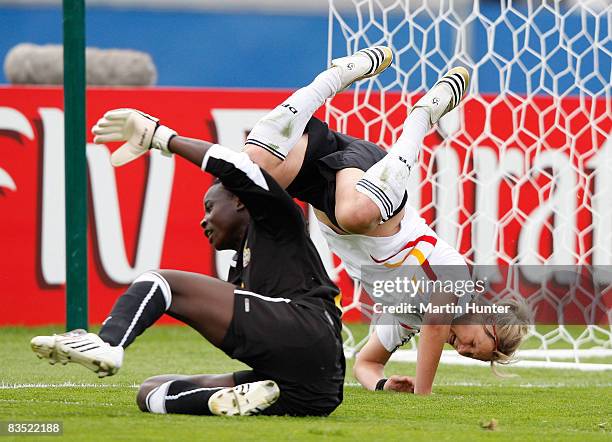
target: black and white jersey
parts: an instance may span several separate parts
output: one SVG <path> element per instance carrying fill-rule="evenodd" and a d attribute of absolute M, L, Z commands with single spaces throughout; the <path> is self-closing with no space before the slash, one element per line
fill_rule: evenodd
<path fill-rule="evenodd" d="M 312 297 L 321 298 L 333 302 L 339 291 L 335 284 L 329 278 L 317 251 L 309 236 L 303 213 L 290 196 L 273 178 L 251 161 L 245 153 L 238 153 L 218 145 L 212 145 L 206 154 L 202 165 L 202 169 L 218 177 L 225 187 L 237 196 L 249 212 L 251 220 L 237 256 L 236 266 L 230 270 L 228 281 L 246 290 L 270 297 L 288 298 L 294 300 Z"/>

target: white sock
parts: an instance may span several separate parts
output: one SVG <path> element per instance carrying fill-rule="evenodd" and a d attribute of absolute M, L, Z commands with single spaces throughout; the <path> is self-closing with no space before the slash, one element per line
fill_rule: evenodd
<path fill-rule="evenodd" d="M 386 221 L 396 214 L 403 206 L 407 197 L 407 187 L 410 171 L 406 163 L 400 156 L 390 153 L 365 172 L 363 176 L 355 185 L 355 189 L 369 197 L 378 206 L 381 216 L 382 222 Z"/>
<path fill-rule="evenodd" d="M 341 77 L 340 68 L 334 67 L 320 73 L 309 85 L 296 91 L 286 102 L 295 102 L 296 106 L 299 104 L 313 113 L 328 99 L 332 97 L 337 93 L 341 86 Z"/>
<path fill-rule="evenodd" d="M 386 221 L 397 213 L 403 206 L 405 202 L 409 175 L 412 168 L 418 161 L 421 145 L 425 136 L 431 128 L 429 114 L 425 109 L 417 108 L 412 111 L 404 122 L 402 134 L 385 157 L 368 169 L 362 178 L 356 184 L 356 190 L 366 195 L 376 204 L 380 211 L 382 222 Z"/>
<path fill-rule="evenodd" d="M 406 162 L 410 170 L 418 160 L 421 146 L 426 135 L 431 128 L 430 120 L 428 110 L 421 108 L 415 108 L 406 119 L 403 125 L 402 134 L 388 152 L 403 158 Z"/>
<path fill-rule="evenodd" d="M 247 144 L 254 144 L 265 149 L 282 160 L 295 145 L 303 134 L 306 125 L 316 110 L 329 98 L 333 97 L 341 87 L 340 68 L 331 68 L 318 75 L 311 84 L 298 90 L 287 99 L 259 121 L 255 126 L 247 138 Z"/>

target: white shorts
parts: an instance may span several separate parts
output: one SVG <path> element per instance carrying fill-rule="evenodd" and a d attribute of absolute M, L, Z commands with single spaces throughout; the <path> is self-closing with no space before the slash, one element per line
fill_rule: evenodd
<path fill-rule="evenodd" d="M 415 334 L 419 332 L 419 327 L 404 324 L 396 317 L 392 315 L 383 315 L 377 319 L 380 321 L 376 324 L 374 329 L 378 338 L 383 346 L 389 353 L 393 353 L 400 347 L 410 341 Z"/>

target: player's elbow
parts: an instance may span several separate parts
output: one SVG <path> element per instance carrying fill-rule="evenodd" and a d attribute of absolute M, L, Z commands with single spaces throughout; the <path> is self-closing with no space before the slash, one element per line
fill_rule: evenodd
<path fill-rule="evenodd" d="M 366 358 L 362 351 L 361 353 L 357 353 L 353 367 L 353 374 L 356 379 L 359 380 L 364 377 L 371 374 L 376 376 L 381 377 L 384 370 L 385 364 Z"/>
<path fill-rule="evenodd" d="M 361 372 L 363 368 L 363 362 L 360 358 L 358 353 L 357 353 L 354 364 L 352 370 L 353 376 L 357 379 L 359 379 L 359 375 Z"/>

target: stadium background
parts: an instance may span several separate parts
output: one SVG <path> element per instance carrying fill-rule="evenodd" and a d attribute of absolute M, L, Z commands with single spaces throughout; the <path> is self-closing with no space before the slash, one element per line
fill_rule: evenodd
<path fill-rule="evenodd" d="M 308 83 L 327 61 L 329 16 L 327 0 L 281 2 L 277 0 L 258 1 L 236 0 L 222 2 L 187 0 L 177 1 L 100 0 L 87 2 L 86 19 L 86 41 L 88 46 L 103 48 L 132 48 L 150 53 L 158 69 L 158 86 L 257 88 L 296 88 Z M 57 1 L 16 0 L 0 0 L 0 60 L 16 44 L 26 42 L 41 44 L 60 44 L 62 40 L 62 13 Z M 581 71 L 593 71 L 593 56 L 586 50 L 591 43 L 586 39 L 580 39 L 571 48 L 577 53 L 586 52 L 581 61 Z M 479 90 L 483 93 L 496 93 L 500 88 L 496 75 L 480 75 Z M 567 15 L 564 25 L 566 33 L 580 35 L 583 17 L 578 14 Z M 485 17 L 495 18 L 499 13 L 499 1 L 484 0 L 480 11 Z M 560 49 L 547 60 L 554 72 L 565 64 L 567 52 Z M 471 41 L 473 54 L 487 52 L 487 39 L 475 34 Z M 554 15 L 543 13 L 537 17 L 536 24 L 544 30 L 555 26 Z M 521 78 L 511 78 L 510 89 L 518 93 L 526 91 L 527 83 Z M 509 34 L 500 36 L 495 48 L 502 48 L 511 42 Z M 346 45 L 340 35 L 334 34 L 333 48 L 341 48 Z M 526 51 L 521 57 L 527 67 L 536 63 Z M 451 45 L 442 28 L 441 46 Z M 521 1 L 513 3 L 517 9 L 527 8 Z M 349 1 L 335 1 L 337 5 L 349 7 Z M 7 82 L 4 72 L 0 72 L 0 84 Z M 453 2 L 458 10 L 467 0 Z M 527 44 L 536 50 L 537 43 L 532 41 Z M 592 17 L 587 16 L 588 25 L 593 26 Z M 155 8 L 142 8 L 137 5 L 159 6 Z M 448 53 L 453 49 L 449 47 L 443 51 Z M 418 60 L 405 60 L 409 64 Z M 176 8 L 183 4 L 183 11 Z M 392 17 L 389 27 L 394 26 Z"/>
<path fill-rule="evenodd" d="M 158 70 L 157 89 L 91 89 L 88 98 L 87 124 L 89 128 L 107 108 L 128 106 L 140 108 L 159 117 L 185 135 L 208 139 L 238 148 L 243 134 L 257 118 L 288 95 L 291 90 L 309 82 L 327 63 L 328 25 L 327 1 L 281 3 L 274 0 L 258 2 L 256 10 L 249 1 L 226 2 L 224 7 L 208 1 L 109 1 L 89 1 L 86 13 L 86 34 L 88 47 L 137 49 L 151 54 Z M 0 324 L 31 324 L 60 323 L 64 320 L 62 144 L 61 88 L 27 88 L 1 87 L 0 100 L 4 109 L 1 131 L 5 147 L 1 165 L 13 183 L 2 187 L 2 212 L 0 240 L 5 253 L 0 256 L 0 277 L 8 303 L 0 315 Z M 163 222 L 148 224 L 139 215 L 147 207 L 146 192 L 147 162 L 116 171 L 117 191 L 105 156 L 108 152 L 90 145 L 89 163 L 103 165 L 89 170 L 92 193 L 90 204 L 90 320 L 100 322 L 125 284 L 149 267 L 168 267 L 215 274 L 214 256 L 196 225 L 201 216 L 200 198 L 210 179 L 181 162 L 170 163 L 156 158 L 150 164 L 173 191 L 150 201 L 153 217 Z M 57 44 L 62 41 L 61 12 L 58 2 L 0 1 L 0 58 L 18 43 Z M 581 71 L 592 71 L 594 62 L 587 39 L 575 39 L 571 51 L 586 54 L 580 58 Z M 494 97 L 500 86 L 496 75 L 486 75 L 486 65 L 478 78 L 478 92 Z M 522 94 L 540 79 L 511 76 L 510 89 Z M 470 52 L 476 55 L 487 51 L 486 38 L 478 38 L 482 29 L 473 28 Z M 566 66 L 566 50 L 554 52 L 547 61 L 552 72 L 559 72 Z M 564 32 L 580 34 L 583 18 L 577 14 L 567 16 Z M 450 30 L 442 26 L 439 41 L 441 53 L 452 54 Z M 538 14 L 534 23 L 544 30 L 555 26 L 553 14 Z M 499 2 L 483 2 L 481 14 L 494 18 L 498 12 Z M 526 50 L 518 59 L 528 67 L 539 62 Z M 559 81 L 559 88 L 573 94 L 570 76 Z M 346 47 L 338 32 L 332 45 L 337 50 Z M 599 81 L 582 84 L 584 90 L 602 88 Z M 528 40 L 525 45 L 537 52 L 538 41 Z M 403 56 L 404 66 L 417 61 Z M 505 43 L 502 37 L 496 44 L 502 49 Z M 0 84 L 7 81 L 1 72 Z"/>
<path fill-rule="evenodd" d="M 0 342 L 2 365 L 0 380 L 0 420 L 63 420 L 65 440 L 280 440 L 488 440 L 610 440 L 611 373 L 510 367 L 502 371 L 519 376 L 499 379 L 486 367 L 440 364 L 434 395 L 428 397 L 368 392 L 357 385 L 348 359 L 344 404 L 328 419 L 258 418 L 219 419 L 188 416 L 158 416 L 139 412 L 133 400 L 142 379 L 161 373 L 217 373 L 243 369 L 243 365 L 226 357 L 187 327 L 153 327 L 130 348 L 129 359 L 118 376 L 100 380 L 76 364 L 53 368 L 36 359 L 27 346 L 33 335 L 60 332 L 64 318 L 63 261 L 61 163 L 62 94 L 59 88 L 27 88 L 7 86 L 3 71 L 0 75 L 0 327 Z M 158 68 L 160 90 L 93 89 L 88 98 L 88 127 L 109 107 L 132 105 L 148 110 L 188 135 L 204 137 L 229 137 L 228 144 L 236 142 L 247 125 L 260 113 L 312 78 L 326 64 L 328 27 L 327 0 L 87 0 L 87 42 L 88 46 L 133 48 L 151 53 Z M 170 169 L 155 157 L 117 170 L 117 195 L 121 218 L 111 210 L 117 206 L 108 187 L 108 151 L 88 149 L 97 174 L 98 196 L 110 196 L 97 211 L 90 200 L 90 318 L 98 323 L 124 286 L 120 282 L 138 271 L 134 267 L 141 211 L 144 204 L 147 163 L 156 170 L 157 208 L 166 195 Z M 176 160 L 173 191 L 161 259 L 165 266 L 214 273 L 213 254 L 196 225 L 201 217 L 200 196 L 210 179 L 196 169 Z M 26 41 L 41 44 L 62 42 L 60 0 L 0 0 L 0 61 L 14 44 Z M 593 68 L 588 39 L 578 33 L 571 50 L 580 55 L 585 76 Z M 582 85 L 582 91 L 600 88 L 599 80 L 609 81 L 610 57 L 599 59 L 602 76 Z M 415 364 L 390 361 L 384 374 L 415 374 Z M 499 86 L 491 76 L 480 75 L 478 87 L 480 91 L 494 96 Z M 563 47 L 548 60 L 555 70 L 566 63 Z M 610 49 L 609 19 L 602 18 L 600 33 Z M 108 254 L 103 262 L 98 235 L 117 240 L 105 243 Z M 483 12 L 495 16 L 497 2 L 483 2 Z M 541 15 L 542 30 L 555 25 L 550 16 Z M 524 91 L 527 83 L 511 78 L 513 90 Z M 43 236 L 44 209 L 50 210 L 49 229 Z M 580 15 L 567 17 L 572 29 L 579 29 Z M 609 133 L 611 119 L 603 114 L 601 131 Z M 50 323 L 56 325 L 41 327 L 13 327 L 9 325 Z M 484 51 L 482 40 L 474 38 L 472 51 Z M 350 106 L 350 94 L 334 105 Z M 535 60 L 524 53 L 526 69 Z M 45 187 L 45 164 L 52 173 Z M 156 236 L 155 225 L 149 224 L 148 235 Z M 606 95 L 604 111 L 609 110 L 610 96 Z M 96 222 L 95 215 L 105 217 L 106 223 Z M 253 3 L 268 5 L 262 9 L 253 9 Z M 343 49 L 343 42 L 335 41 L 334 48 Z M 355 327 L 364 336 L 367 327 Z M 512 2 L 520 8 L 527 2 Z M 118 227 L 125 233 L 117 239 Z"/>

